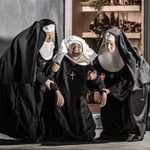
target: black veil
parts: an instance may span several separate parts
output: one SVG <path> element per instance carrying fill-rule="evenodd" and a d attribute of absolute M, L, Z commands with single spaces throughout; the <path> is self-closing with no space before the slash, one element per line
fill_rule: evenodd
<path fill-rule="evenodd" d="M 123 60 L 129 71 L 130 72 L 128 72 L 131 79 L 130 85 L 128 85 L 128 89 L 133 90 L 137 89 L 137 88 L 146 83 L 149 83 L 150 81 L 150 68 L 148 64 L 144 58 L 142 54 L 137 48 L 133 47 L 128 39 L 122 30 L 116 28 L 112 28 L 108 30 L 107 30 L 104 35 L 103 40 L 99 49 L 98 52 L 99 53 L 104 45 L 105 39 L 105 35 L 108 33 L 110 33 L 115 36 L 116 41 L 115 41 L 118 48 L 118 50 Z"/>
<path fill-rule="evenodd" d="M 48 25 L 51 24 L 56 24 L 52 21 L 47 19 L 42 19 L 42 20 L 34 22 L 31 26 L 20 33 L 14 38 L 12 42 L 10 47 L 6 50 L 0 59 L 0 83 L 31 83 L 35 80 L 36 76 L 35 68 L 36 66 L 37 55 L 45 39 L 45 33 L 42 29 L 43 27 Z M 53 55 L 57 52 L 58 49 L 57 44 L 58 46 L 57 39 L 57 34 L 55 30 L 55 47 Z"/>

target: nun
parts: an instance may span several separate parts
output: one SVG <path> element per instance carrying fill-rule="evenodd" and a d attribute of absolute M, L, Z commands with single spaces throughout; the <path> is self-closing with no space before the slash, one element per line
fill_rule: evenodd
<path fill-rule="evenodd" d="M 42 111 L 44 100 L 44 93 L 46 88 L 50 90 L 50 85 L 53 83 L 46 72 L 47 67 L 52 65 L 52 58 L 58 50 L 57 41 L 56 26 L 54 22 L 47 19 L 43 19 L 35 22 L 32 25 L 17 35 L 13 40 L 10 47 L 7 49 L 0 59 L 0 123 L 0 132 L 8 135 L 14 138 L 24 140 L 28 142 L 35 142 L 39 140 L 44 138 L 45 128 Z M 56 63 L 54 68 L 57 69 Z"/>
<path fill-rule="evenodd" d="M 107 88 L 110 92 L 107 98 L 107 102 L 105 106 L 101 108 L 101 118 L 103 130 L 100 134 L 100 139 L 104 140 L 121 141 L 119 140 L 128 141 L 138 141 L 143 139 L 146 132 L 146 126 L 148 107 L 148 93 L 150 77 L 150 69 L 148 64 L 145 60 L 141 52 L 134 47 L 132 45 L 122 30 L 116 28 L 112 28 L 107 30 L 104 36 L 100 48 L 99 46 L 98 57 L 94 60 L 93 64 L 96 69 L 99 73 L 105 73 L 105 78 L 104 82 Z"/>
<path fill-rule="evenodd" d="M 52 131 L 53 139 L 60 141 L 69 141 L 92 140 L 95 135 L 95 123 L 93 119 L 92 114 L 88 106 L 86 99 L 84 97 L 84 93 L 87 85 L 91 89 L 96 88 L 103 95 L 105 95 L 103 91 L 104 86 L 103 81 L 98 80 L 97 76 L 93 69 L 92 65 L 92 61 L 96 58 L 97 54 L 88 46 L 84 40 L 77 36 L 73 35 L 68 37 L 62 41 L 61 46 L 57 54 L 54 56 L 53 61 L 59 64 L 60 68 L 53 76 L 53 80 L 57 88 L 55 89 L 59 89 L 62 97 L 63 95 L 64 100 L 64 104 L 62 107 L 58 107 L 55 102 L 56 102 L 56 98 L 59 99 L 59 94 L 57 97 L 50 95 L 50 98 L 54 97 L 53 104 L 49 104 L 49 106 L 52 105 L 53 110 L 53 117 L 51 112 L 49 114 L 49 122 L 48 126 L 52 125 L 53 121 L 53 129 Z M 49 130 L 45 133 L 49 134 Z M 53 101 L 48 101 L 49 103 Z"/>

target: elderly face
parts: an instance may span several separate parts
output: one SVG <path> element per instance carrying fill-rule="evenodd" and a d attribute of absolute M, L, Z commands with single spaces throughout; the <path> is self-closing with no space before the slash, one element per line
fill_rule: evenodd
<path fill-rule="evenodd" d="M 80 57 L 83 51 L 83 49 L 82 45 L 81 45 L 77 43 L 73 43 L 69 45 L 68 51 L 68 55 L 74 60 L 78 60 Z"/>
<path fill-rule="evenodd" d="M 50 32 L 46 32 L 45 42 L 46 40 L 46 42 L 50 42 L 53 41 L 54 42 L 55 37 L 54 39 L 54 34 L 55 36 L 54 31 Z"/>
<path fill-rule="evenodd" d="M 108 52 L 112 53 L 116 50 L 116 46 L 115 42 L 110 40 L 106 40 L 105 46 Z"/>

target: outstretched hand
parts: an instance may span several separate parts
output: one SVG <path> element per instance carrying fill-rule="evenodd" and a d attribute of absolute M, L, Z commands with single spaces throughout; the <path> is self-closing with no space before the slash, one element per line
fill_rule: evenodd
<path fill-rule="evenodd" d="M 102 93 L 101 98 L 100 104 L 100 108 L 105 106 L 107 102 L 107 96 L 110 92 L 110 90 L 108 89 L 103 89 L 103 91 L 106 91 Z"/>
<path fill-rule="evenodd" d="M 107 102 L 107 93 L 103 92 L 103 94 L 101 95 L 100 108 L 105 106 Z"/>
<path fill-rule="evenodd" d="M 59 90 L 56 91 L 57 101 L 57 105 L 58 107 L 62 107 L 64 104 L 64 97 L 63 96 Z"/>

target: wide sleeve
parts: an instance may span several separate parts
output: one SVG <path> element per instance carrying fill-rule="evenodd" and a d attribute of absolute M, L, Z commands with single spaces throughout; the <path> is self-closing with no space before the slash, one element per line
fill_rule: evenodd
<path fill-rule="evenodd" d="M 52 86 L 50 86 L 52 91 L 57 92 L 55 91 L 59 90 L 59 88 L 55 79 L 55 77 L 59 71 L 58 69 L 58 72 L 54 72 L 52 69 L 53 62 L 51 62 L 48 66 L 45 71 L 46 78 L 53 81 L 55 83 L 50 85 Z"/>
<path fill-rule="evenodd" d="M 103 90 L 105 87 L 104 81 L 99 78 L 99 76 L 100 76 L 98 72 L 96 71 L 97 76 L 96 79 L 92 80 L 87 80 L 87 86 L 89 90 L 93 91 L 94 90 L 99 91 L 100 95 L 101 94 L 105 91 Z M 89 69 L 89 70 L 93 70 L 93 69 L 92 65 Z"/>
<path fill-rule="evenodd" d="M 42 65 L 42 58 L 41 60 L 39 54 L 37 60 L 36 73 L 36 79 L 40 84 L 44 84 L 48 79 L 48 77 L 46 76 L 44 67 Z M 48 62 L 48 64 L 49 64 L 49 63 Z"/>
<path fill-rule="evenodd" d="M 53 85 L 52 82 L 50 86 L 52 91 L 54 91 L 58 90 L 58 86 L 57 86 L 55 81 L 54 79 L 55 73 L 52 69 L 52 66 L 53 62 L 51 61 L 47 62 L 47 63 L 43 69 L 42 64 L 42 59 L 38 58 L 37 60 L 36 75 L 36 79 L 37 79 L 39 83 L 44 85 L 47 80 L 51 80 L 55 83 Z"/>
<path fill-rule="evenodd" d="M 49 78 L 45 76 L 42 71 L 40 67 L 38 66 L 37 65 L 36 72 L 36 77 L 38 81 L 42 84 L 44 84 L 48 79 Z"/>

